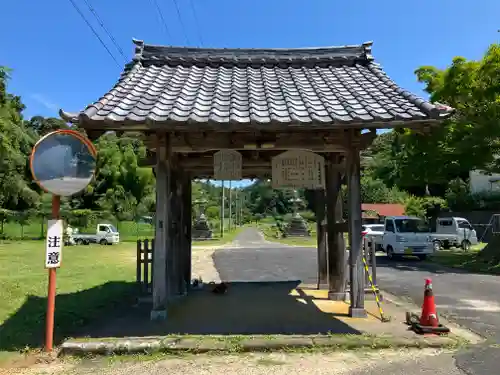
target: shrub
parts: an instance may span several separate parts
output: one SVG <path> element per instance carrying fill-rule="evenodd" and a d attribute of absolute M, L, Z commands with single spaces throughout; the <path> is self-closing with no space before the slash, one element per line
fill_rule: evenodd
<path fill-rule="evenodd" d="M 89 227 L 91 223 L 94 223 L 97 219 L 97 213 L 91 210 L 87 209 L 80 209 L 76 210 L 73 210 L 66 215 L 66 220 L 69 225 L 78 227 L 85 228 Z"/>
<path fill-rule="evenodd" d="M 447 209 L 447 202 L 443 198 L 430 196 L 428 197 L 423 197 L 409 196 L 405 203 L 405 213 L 411 216 L 415 216 L 428 219 L 435 217 L 443 210 Z"/>

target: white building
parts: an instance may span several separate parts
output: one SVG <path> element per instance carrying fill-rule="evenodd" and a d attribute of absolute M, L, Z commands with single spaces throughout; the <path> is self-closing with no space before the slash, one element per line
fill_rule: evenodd
<path fill-rule="evenodd" d="M 489 174 L 483 171 L 479 170 L 473 170 L 469 172 L 469 184 L 470 190 L 472 194 L 486 192 L 500 192 L 500 174 L 495 173 Z"/>

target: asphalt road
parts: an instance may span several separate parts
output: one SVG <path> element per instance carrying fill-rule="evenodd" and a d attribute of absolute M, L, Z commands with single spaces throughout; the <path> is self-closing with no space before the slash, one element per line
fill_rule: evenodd
<path fill-rule="evenodd" d="M 377 277 L 380 288 L 398 296 L 408 297 L 418 305 L 422 304 L 424 283 L 425 278 L 430 277 L 433 282 L 433 286 L 438 312 L 453 321 L 487 338 L 487 342 L 470 350 L 458 353 L 455 357 L 457 367 L 472 375 L 485 375 L 499 373 L 498 367 L 500 362 L 500 309 L 500 277 L 496 276 L 475 274 L 445 269 L 411 259 L 401 261 L 391 262 L 384 258 L 378 257 Z"/>
<path fill-rule="evenodd" d="M 455 355 L 455 364 L 458 370 L 471 375 L 489 375 L 497 373 L 500 360 L 500 309 L 500 277 L 496 276 L 473 274 L 444 269 L 415 260 L 406 260 L 391 262 L 384 257 L 378 257 L 377 277 L 380 288 L 395 295 L 409 298 L 418 305 L 422 303 L 425 278 L 432 277 L 438 312 L 461 325 L 487 338 L 487 342 L 468 351 L 462 351 Z M 219 250 L 214 254 L 214 262 L 222 280 L 233 281 L 281 281 L 301 280 L 307 283 L 316 283 L 317 249 L 302 247 L 292 247 L 265 241 L 256 229 L 248 229 L 240 234 L 236 239 L 233 247 Z"/>

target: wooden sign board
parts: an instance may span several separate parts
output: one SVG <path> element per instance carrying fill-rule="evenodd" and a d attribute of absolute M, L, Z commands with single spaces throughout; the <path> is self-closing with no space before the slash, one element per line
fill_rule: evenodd
<path fill-rule="evenodd" d="M 225 180 L 229 181 L 234 180 L 242 180 L 242 155 L 238 151 L 232 150 L 220 150 L 214 154 L 214 180 Z"/>
<path fill-rule="evenodd" d="M 324 158 L 317 154 L 309 151 L 301 150 L 291 150 L 283 153 L 273 158 L 272 163 L 272 184 L 273 188 L 293 188 L 322 189 L 325 187 L 324 164 Z"/>

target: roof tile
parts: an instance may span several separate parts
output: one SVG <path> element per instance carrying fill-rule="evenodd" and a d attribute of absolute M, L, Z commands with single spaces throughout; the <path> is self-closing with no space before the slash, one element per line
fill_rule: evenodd
<path fill-rule="evenodd" d="M 149 121 L 160 123 L 265 123 L 274 122 L 286 124 L 297 123 L 321 123 L 327 125 L 361 123 L 441 119 L 450 113 L 449 108 L 435 106 L 398 87 L 371 58 L 371 45 L 320 48 L 314 49 L 207 49 L 152 46 L 136 41 L 137 46 L 135 60 L 127 66 L 117 84 L 97 102 L 90 105 L 76 117 L 70 116 L 75 121 L 85 122 L 128 123 L 143 123 Z"/>

